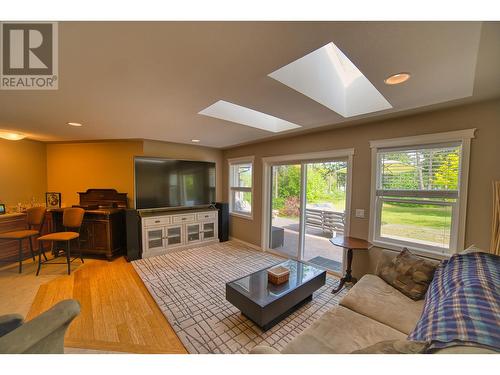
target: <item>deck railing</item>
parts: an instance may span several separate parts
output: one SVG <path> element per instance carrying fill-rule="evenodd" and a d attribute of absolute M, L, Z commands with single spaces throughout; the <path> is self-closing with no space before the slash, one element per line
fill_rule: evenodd
<path fill-rule="evenodd" d="M 344 232 L 345 220 L 345 216 L 344 212 L 340 212 L 328 210 L 324 210 L 319 208 L 306 208 L 306 226 L 317 228 L 321 229 L 324 232 L 331 233 L 333 234 L 337 232 Z"/>

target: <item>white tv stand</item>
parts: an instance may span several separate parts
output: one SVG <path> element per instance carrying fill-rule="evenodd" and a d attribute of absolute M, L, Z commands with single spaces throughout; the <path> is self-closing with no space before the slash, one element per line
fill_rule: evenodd
<path fill-rule="evenodd" d="M 142 240 L 142 257 L 145 258 L 160 255 L 167 253 L 171 250 L 196 247 L 218 242 L 218 209 L 192 209 L 194 210 L 170 211 L 146 212 L 141 212 Z"/>

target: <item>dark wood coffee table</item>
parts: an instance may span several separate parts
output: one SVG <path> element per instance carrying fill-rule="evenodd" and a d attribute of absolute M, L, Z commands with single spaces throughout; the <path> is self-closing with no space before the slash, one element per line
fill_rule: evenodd
<path fill-rule="evenodd" d="M 287 316 L 297 308 L 312 300 L 312 293 L 326 284 L 326 271 L 311 265 L 295 260 L 288 260 L 278 264 L 290 269 L 289 281 L 280 285 L 275 285 L 268 282 L 267 270 L 278 265 L 274 265 L 233 281 L 226 283 L 226 299 L 237 308 L 246 316 L 265 331 Z"/>

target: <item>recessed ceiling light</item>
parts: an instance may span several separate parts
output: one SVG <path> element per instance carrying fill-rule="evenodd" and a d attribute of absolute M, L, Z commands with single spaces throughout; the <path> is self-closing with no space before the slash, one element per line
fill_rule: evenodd
<path fill-rule="evenodd" d="M 301 126 L 279 118 L 242 106 L 221 100 L 220 100 L 199 112 L 199 114 L 224 120 L 276 133 L 301 127 Z"/>
<path fill-rule="evenodd" d="M 201 141 L 198 139 L 192 139 L 191 142 L 198 143 Z"/>
<path fill-rule="evenodd" d="M 9 131 L 1 130 L 0 131 L 0 138 L 2 138 L 8 140 L 13 140 L 13 141 L 25 139 L 23 138 L 27 137 L 23 134 Z"/>
<path fill-rule="evenodd" d="M 389 85 L 393 85 L 400 84 L 407 81 L 410 77 L 411 76 L 409 73 L 405 73 L 401 72 L 403 73 L 398 73 L 390 76 L 384 80 L 385 84 Z"/>
<path fill-rule="evenodd" d="M 77 127 L 81 127 L 82 125 L 81 123 L 73 122 L 69 122 L 66 124 L 72 126 Z"/>
<path fill-rule="evenodd" d="M 350 117 L 388 109 L 393 107 L 360 70 L 356 66 L 334 43 L 330 42 L 326 45 L 286 65 L 271 73 L 268 76 L 312 99 L 344 117 Z"/>

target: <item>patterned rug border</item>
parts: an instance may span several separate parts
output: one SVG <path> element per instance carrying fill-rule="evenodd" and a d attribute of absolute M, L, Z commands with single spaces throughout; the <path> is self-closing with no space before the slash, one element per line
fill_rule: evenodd
<path fill-rule="evenodd" d="M 268 345 L 280 350 L 294 337 L 301 332 L 327 311 L 338 305 L 339 300 L 347 293 L 346 289 L 335 295 L 331 295 L 331 290 L 338 282 L 338 277 L 327 273 L 326 284 L 312 295 L 314 300 L 296 310 L 268 331 L 263 332 L 251 321 L 240 313 L 238 309 L 225 300 L 225 283 L 245 275 L 281 262 L 287 259 L 267 252 L 258 251 L 238 241 L 229 241 L 201 247 L 172 251 L 164 255 L 133 261 L 132 264 L 145 286 L 189 353 L 246 353 L 256 345 Z M 209 289 L 217 297 L 209 300 L 211 304 L 202 306 L 202 311 L 194 318 L 203 317 L 211 318 L 209 313 L 214 309 L 225 318 L 210 322 L 210 318 L 194 322 L 192 315 L 185 315 L 183 309 L 189 310 L 194 305 L 192 300 L 200 291 L 185 286 L 194 279 L 186 274 L 186 267 L 193 267 L 192 264 L 182 263 L 182 258 L 192 259 L 201 250 L 206 256 L 208 252 L 217 252 L 216 261 L 227 262 L 223 257 L 236 250 L 240 259 L 231 259 L 243 261 L 250 256 L 258 265 L 244 263 L 230 269 L 236 273 L 227 276 L 228 270 L 209 263 L 195 268 L 193 276 L 201 272 L 200 280 L 213 274 L 206 275 L 202 272 L 215 267 L 222 274 L 226 272 L 224 281 L 217 280 L 216 285 L 220 288 Z M 174 275 L 181 278 L 178 291 L 168 277 Z M 167 269 L 159 269 L 155 264 L 174 266 Z M 206 299 L 210 293 L 205 289 L 200 298 Z M 186 329 L 186 320 L 193 320 Z M 213 304 L 214 300 L 220 304 Z M 165 280 L 169 285 L 165 285 Z"/>

